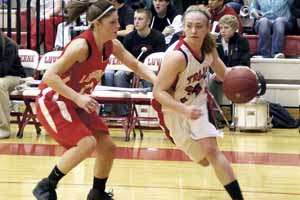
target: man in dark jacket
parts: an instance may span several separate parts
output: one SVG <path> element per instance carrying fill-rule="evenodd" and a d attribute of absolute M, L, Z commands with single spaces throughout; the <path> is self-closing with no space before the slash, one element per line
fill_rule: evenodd
<path fill-rule="evenodd" d="M 166 48 L 166 44 L 164 36 L 162 33 L 149 27 L 152 16 L 151 12 L 148 9 L 140 8 L 135 11 L 134 16 L 134 24 L 135 30 L 124 37 L 123 43 L 125 48 L 137 58 L 142 62 L 143 62 L 146 57 L 150 54 L 156 52 L 163 52 Z M 129 88 L 131 85 L 133 77 L 134 76 L 132 72 L 128 72 L 119 70 L 114 74 L 113 81 L 113 86 L 120 87 L 125 87 Z M 117 110 L 117 114 L 124 116 L 128 114 L 128 106 L 124 105 L 117 105 L 115 110 Z M 112 105 L 105 104 L 102 115 L 110 115 L 113 109 Z M 149 81 L 142 80 L 142 87 L 152 87 L 152 85 Z M 141 54 L 143 48 L 145 52 Z"/>
<path fill-rule="evenodd" d="M 18 55 L 18 51 L 16 43 L 1 33 L 0 38 L 0 139 L 10 137 L 10 115 L 9 94 L 15 87 L 15 86 L 19 84 L 21 80 L 21 76 L 22 77 L 26 76 L 24 70 L 21 65 L 20 59 Z"/>

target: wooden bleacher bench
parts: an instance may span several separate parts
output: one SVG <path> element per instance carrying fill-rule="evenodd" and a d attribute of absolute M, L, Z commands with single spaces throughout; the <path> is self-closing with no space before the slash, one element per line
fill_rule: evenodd
<path fill-rule="evenodd" d="M 294 35 L 287 35 L 285 38 L 285 42 L 283 52 L 286 56 L 291 57 L 295 57 L 300 56 L 300 36 Z M 257 53 L 258 45 L 258 35 L 243 35 L 248 39 L 250 48 L 251 54 L 255 54 Z"/>

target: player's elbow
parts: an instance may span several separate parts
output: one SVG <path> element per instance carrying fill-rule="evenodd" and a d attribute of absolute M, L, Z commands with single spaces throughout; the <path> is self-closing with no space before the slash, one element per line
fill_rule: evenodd
<path fill-rule="evenodd" d="M 153 96 L 155 99 L 159 99 L 160 90 L 159 89 L 154 82 L 153 92 Z"/>

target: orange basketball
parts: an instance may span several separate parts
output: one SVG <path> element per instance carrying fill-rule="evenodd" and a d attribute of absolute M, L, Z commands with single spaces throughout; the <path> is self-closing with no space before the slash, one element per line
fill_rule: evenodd
<path fill-rule="evenodd" d="M 223 81 L 223 90 L 226 97 L 234 103 L 245 103 L 249 101 L 254 98 L 257 94 L 259 89 L 259 82 L 258 82 L 256 74 L 247 67 L 233 67 L 231 71 L 226 74 Z"/>

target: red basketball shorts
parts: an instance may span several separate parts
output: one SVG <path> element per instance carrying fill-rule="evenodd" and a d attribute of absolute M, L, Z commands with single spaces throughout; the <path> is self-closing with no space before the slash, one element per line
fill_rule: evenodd
<path fill-rule="evenodd" d="M 108 128 L 104 121 L 100 118 L 96 112 L 88 113 L 82 109 L 76 108 L 70 103 L 62 101 L 52 101 L 46 100 L 42 97 L 38 97 L 36 101 L 36 105 L 37 115 L 38 119 L 49 135 L 51 135 L 58 143 L 67 148 L 71 148 L 77 144 L 79 140 L 86 136 L 91 136 L 99 132 L 103 132 L 108 134 Z"/>

